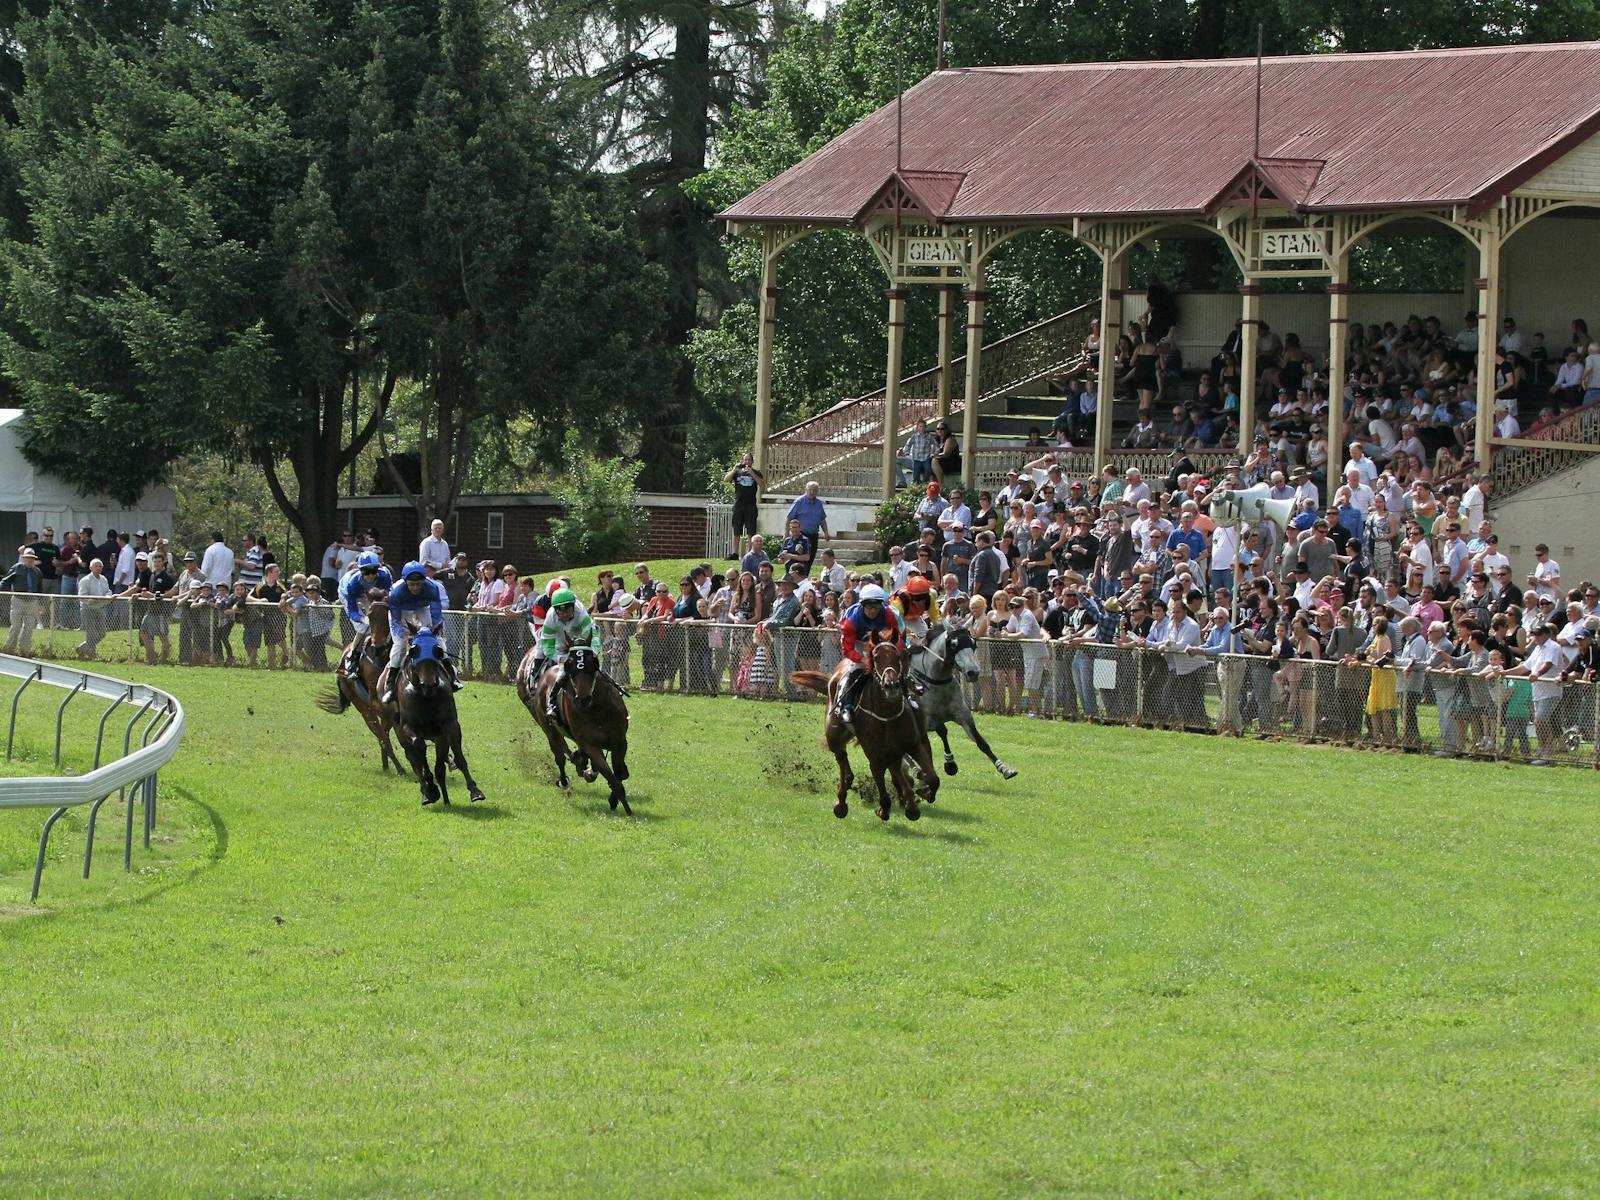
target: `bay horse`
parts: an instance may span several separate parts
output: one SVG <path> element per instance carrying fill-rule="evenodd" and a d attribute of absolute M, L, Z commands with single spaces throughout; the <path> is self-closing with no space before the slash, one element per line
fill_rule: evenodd
<path fill-rule="evenodd" d="M 442 799 L 448 807 L 447 772 L 451 762 L 463 774 L 473 803 L 485 798 L 472 776 L 462 749 L 462 736 L 452 684 L 444 663 L 445 651 L 432 630 L 424 627 L 412 636 L 396 682 L 394 703 L 384 709 L 421 784 L 424 806 Z M 429 742 L 435 746 L 435 766 L 431 773 L 426 759 Z"/>
<path fill-rule="evenodd" d="M 373 588 L 368 594 L 374 598 L 367 611 L 368 632 L 360 652 L 356 653 L 356 644 L 363 641 L 359 635 L 346 647 L 334 671 L 335 687 L 316 700 L 317 707 L 336 716 L 348 709 L 354 707 L 380 745 L 382 770 L 387 775 L 391 761 L 398 775 L 404 775 L 409 771 L 394 749 L 390 717 L 378 700 L 378 681 L 387 662 L 390 646 L 388 608 L 381 588 Z M 343 668 L 347 662 L 354 666 L 355 675 L 348 674 Z"/>
<path fill-rule="evenodd" d="M 835 756 L 840 772 L 834 815 L 842 820 L 848 813 L 847 795 L 855 780 L 847 752 L 852 737 L 862 748 L 875 781 L 880 802 L 876 814 L 886 822 L 892 812 L 884 775 L 890 775 L 906 818 L 913 821 L 920 819 L 920 805 L 906 766 L 907 759 L 915 765 L 927 786 L 927 801 L 934 802 L 939 785 L 923 720 L 906 695 L 906 657 L 897 645 L 884 640 L 871 646 L 864 669 L 869 672 L 855 707 L 855 721 L 846 724 L 837 709 L 838 692 L 851 665 L 842 661 L 829 677 L 817 671 L 795 671 L 789 677 L 795 685 L 826 694 L 829 704 L 824 729 L 824 744 Z"/>
<path fill-rule="evenodd" d="M 932 627 L 924 644 L 913 648 L 910 653 L 911 669 L 926 688 L 920 702 L 929 730 L 939 736 L 944 750 L 944 772 L 953 776 L 958 770 L 948 739 L 947 724 L 954 723 L 964 730 L 972 741 L 991 761 L 1003 779 L 1015 778 L 1017 771 L 999 759 L 978 730 L 959 677 L 974 681 L 982 674 L 969 621 L 947 621 Z"/>
<path fill-rule="evenodd" d="M 515 674 L 518 695 L 547 739 L 558 770 L 558 784 L 564 790 L 571 788 L 565 767 L 569 757 L 584 780 L 593 783 L 598 772 L 611 787 L 607 802 L 613 811 L 620 805 L 627 815 L 632 815 L 623 783 L 630 777 L 626 759 L 629 716 L 622 689 L 600 670 L 600 654 L 588 646 L 572 647 L 565 660 L 568 687 L 563 690 L 556 705 L 560 720 L 552 723 L 547 714 L 547 698 L 556 678 L 554 662 L 547 666 L 537 679 L 532 676 L 537 647 L 528 650 Z M 569 750 L 567 736 L 576 744 L 576 750 Z"/>

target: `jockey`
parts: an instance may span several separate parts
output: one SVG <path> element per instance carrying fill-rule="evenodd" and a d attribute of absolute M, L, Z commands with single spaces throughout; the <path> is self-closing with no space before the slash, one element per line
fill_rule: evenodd
<path fill-rule="evenodd" d="M 394 701 L 398 676 L 409 642 L 409 632 L 403 617 L 408 613 L 426 612 L 426 625 L 433 629 L 441 647 L 446 648 L 445 669 L 453 690 L 459 691 L 462 687 L 440 633 L 446 596 L 441 586 L 427 576 L 426 569 L 420 562 L 411 561 L 403 568 L 401 581 L 390 589 L 388 601 L 392 647 L 381 701 L 386 704 Z"/>
<path fill-rule="evenodd" d="M 549 581 L 543 593 L 535 599 L 529 611 L 528 620 L 535 644 L 539 645 L 543 625 L 547 619 L 551 606 L 551 599 L 557 591 L 571 588 L 570 581 L 564 577 L 557 577 Z M 543 665 L 541 660 L 537 665 Z"/>
<path fill-rule="evenodd" d="M 931 603 L 931 585 L 924 576 L 912 574 L 900 589 L 896 591 L 890 601 L 891 608 L 905 630 L 908 640 L 913 639 L 919 644 L 926 640 L 930 626 L 928 615 Z"/>
<path fill-rule="evenodd" d="M 886 594 L 880 586 L 869 583 L 861 588 L 858 603 L 847 611 L 840 623 L 842 656 L 849 666 L 838 694 L 838 707 L 841 718 L 847 725 L 853 722 L 855 703 L 869 673 L 863 648 L 878 640 L 888 640 L 904 649 L 904 630 L 894 610 L 886 604 Z"/>
<path fill-rule="evenodd" d="M 566 682 L 565 663 L 567 651 L 577 647 L 587 647 L 598 653 L 601 647 L 599 630 L 588 612 L 568 587 L 561 587 L 548 596 L 549 612 L 542 624 L 533 678 L 537 679 L 547 663 L 555 661 L 557 669 L 556 678 L 546 697 L 546 715 L 553 721 L 558 719 L 557 699 Z"/>
<path fill-rule="evenodd" d="M 354 565 L 339 581 L 338 594 L 356 634 L 351 649 L 340 665 L 347 673 L 354 674 L 353 665 L 366 643 L 369 633 L 366 611 L 370 604 L 369 593 L 372 588 L 381 588 L 386 594 L 393 587 L 393 580 L 388 570 L 383 567 L 377 553 L 369 550 L 361 552 Z"/>

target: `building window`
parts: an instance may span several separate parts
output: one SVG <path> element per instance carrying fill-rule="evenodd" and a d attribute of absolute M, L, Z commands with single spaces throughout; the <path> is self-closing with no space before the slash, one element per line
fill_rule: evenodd
<path fill-rule="evenodd" d="M 486 516 L 486 548 L 494 550 L 502 549 L 504 542 L 504 523 L 503 512 L 488 512 Z"/>

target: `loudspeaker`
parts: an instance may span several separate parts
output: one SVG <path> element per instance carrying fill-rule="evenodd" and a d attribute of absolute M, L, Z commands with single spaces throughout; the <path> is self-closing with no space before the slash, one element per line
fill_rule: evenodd
<path fill-rule="evenodd" d="M 1255 523 L 1269 520 L 1285 532 L 1293 513 L 1293 501 L 1271 499 L 1271 487 L 1265 484 L 1259 484 L 1251 488 L 1238 492 L 1223 490 L 1212 495 L 1209 507 L 1211 517 L 1220 525 L 1234 527 L 1246 522 Z"/>

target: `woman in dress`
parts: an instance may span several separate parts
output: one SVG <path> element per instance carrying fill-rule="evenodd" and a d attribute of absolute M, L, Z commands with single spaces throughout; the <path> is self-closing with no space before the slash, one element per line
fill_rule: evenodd
<path fill-rule="evenodd" d="M 1364 522 L 1363 543 L 1370 561 L 1371 574 L 1381 581 L 1396 579 L 1397 551 L 1400 532 L 1398 517 L 1390 512 L 1383 493 L 1377 493 L 1373 498 Z"/>
<path fill-rule="evenodd" d="M 1370 674 L 1366 710 L 1375 740 L 1384 745 L 1391 745 L 1395 742 L 1397 699 L 1396 679 L 1393 667 L 1394 653 L 1389 631 L 1389 623 L 1387 617 L 1379 616 L 1373 620 L 1371 637 L 1366 647 L 1358 657 L 1367 664 Z"/>
<path fill-rule="evenodd" d="M 1128 369 L 1122 381 L 1133 389 L 1138 401 L 1138 414 L 1141 421 L 1148 419 L 1153 408 L 1160 386 L 1159 368 L 1160 352 L 1154 337 L 1147 331 L 1139 345 L 1133 350 Z"/>
<path fill-rule="evenodd" d="M 933 468 L 936 479 L 943 489 L 948 490 L 948 485 L 961 478 L 962 466 L 960 446 L 947 422 L 940 422 L 936 430 L 937 449 L 933 462 Z"/>

